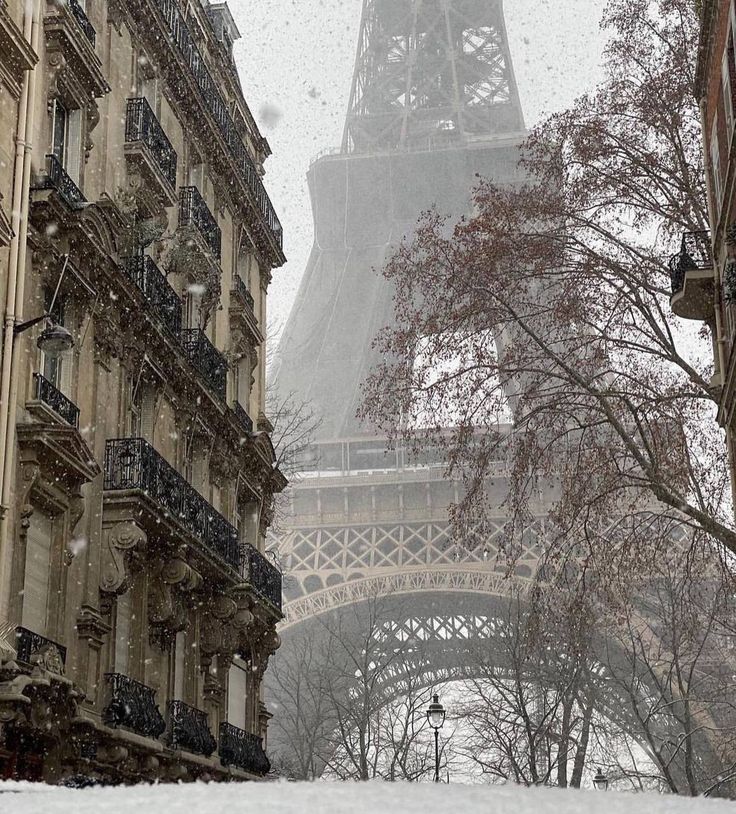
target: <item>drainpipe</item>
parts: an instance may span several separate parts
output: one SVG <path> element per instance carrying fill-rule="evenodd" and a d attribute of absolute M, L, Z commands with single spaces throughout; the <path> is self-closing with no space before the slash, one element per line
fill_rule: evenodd
<path fill-rule="evenodd" d="M 14 326 L 22 319 L 27 247 L 29 200 L 36 93 L 39 72 L 38 65 L 24 73 L 19 109 L 14 165 L 14 180 L 11 214 L 12 237 L 10 246 L 0 374 L 0 623 L 8 619 L 10 600 L 9 590 L 11 553 L 8 537 L 10 503 L 15 446 L 14 432 L 16 415 L 18 361 L 14 345 Z M 37 55 L 39 45 L 41 0 L 33 0 L 33 5 L 25 12 L 23 36 Z"/>

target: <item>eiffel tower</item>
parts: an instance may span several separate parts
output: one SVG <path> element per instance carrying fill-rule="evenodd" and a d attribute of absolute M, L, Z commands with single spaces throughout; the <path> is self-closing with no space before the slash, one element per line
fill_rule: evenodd
<path fill-rule="evenodd" d="M 501 0 L 364 0 L 356 61 L 342 147 L 314 161 L 307 173 L 314 214 L 314 246 L 279 347 L 275 383 L 279 392 L 310 402 L 322 422 L 311 458 L 292 489 L 288 529 L 279 544 L 286 572 L 284 648 L 313 617 L 359 604 L 371 595 L 411 597 L 394 620 L 392 636 L 413 635 L 425 643 L 419 660 L 431 664 L 435 675 L 451 675 L 455 658 L 473 636 L 490 636 L 494 616 L 515 586 L 529 583 L 537 563 L 533 529 L 511 579 L 497 556 L 508 520 L 502 512 L 476 545 L 453 541 L 447 508 L 460 497 L 460 484 L 444 479 L 442 460 L 411 461 L 404 449 L 387 451 L 386 439 L 373 436 L 356 419 L 361 383 L 376 360 L 370 344 L 377 331 L 392 321 L 392 290 L 379 271 L 403 238 L 410 237 L 422 212 L 433 207 L 455 219 L 472 211 L 472 191 L 479 175 L 509 185 L 522 180 L 517 161 L 525 127 L 508 44 Z M 504 490 L 504 464 L 499 461 L 499 489 Z"/>
<path fill-rule="evenodd" d="M 501 0 L 364 0 L 355 67 L 341 150 L 317 158 L 307 172 L 314 217 L 314 246 L 279 347 L 275 383 L 279 392 L 310 402 L 322 422 L 315 444 L 290 492 L 290 508 L 280 549 L 286 573 L 282 647 L 276 659 L 288 659 L 290 650 L 316 618 L 360 608 L 372 597 L 388 599 L 389 619 L 380 632 L 388 654 L 411 641 L 410 670 L 428 686 L 456 678 L 475 642 L 492 645 L 513 595 L 531 585 L 539 563 L 538 539 L 545 535 L 545 507 L 540 504 L 536 522 L 529 528 L 511 576 L 501 552 L 509 521 L 501 508 L 479 540 L 454 540 L 448 508 L 461 497 L 461 484 L 445 478 L 443 461 L 428 449 L 420 462 L 401 448 L 388 450 L 386 440 L 363 428 L 355 416 L 361 400 L 361 384 L 377 360 L 371 342 L 381 327 L 393 324 L 392 289 L 379 272 L 403 239 L 411 237 L 421 212 L 434 207 L 454 220 L 472 212 L 472 190 L 480 176 L 508 186 L 526 180 L 517 163 L 525 127 L 508 44 Z M 501 506 L 507 487 L 505 462 L 499 461 L 488 487 L 491 506 Z M 269 732 L 270 750 L 276 755 L 286 746 L 276 718 Z"/>
<path fill-rule="evenodd" d="M 314 246 L 280 344 L 277 383 L 282 392 L 293 392 L 312 403 L 322 419 L 322 440 L 349 438 L 363 431 L 354 417 L 360 401 L 360 385 L 374 362 L 370 343 L 379 329 L 391 322 L 391 290 L 378 272 L 404 237 L 411 235 L 421 212 L 432 207 L 455 218 L 471 211 L 471 192 L 479 175 L 509 184 L 519 179 L 518 146 L 524 134 L 524 123 L 507 38 L 501 0 L 364 0 L 358 50 L 342 147 L 339 153 L 324 156 L 310 166 L 308 179 L 314 215 Z"/>

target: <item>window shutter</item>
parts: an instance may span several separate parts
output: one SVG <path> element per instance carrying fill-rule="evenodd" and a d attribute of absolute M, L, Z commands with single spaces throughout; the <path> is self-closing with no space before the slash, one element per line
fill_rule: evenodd
<path fill-rule="evenodd" d="M 64 163 L 65 170 L 74 183 L 79 185 L 80 181 L 81 157 L 82 123 L 82 117 L 80 108 L 68 112 L 67 139 Z"/>
<path fill-rule="evenodd" d="M 186 660 L 185 661 L 186 636 L 185 632 L 181 631 L 176 634 L 174 651 L 174 675 L 173 700 L 184 700 L 184 684 Z"/>
<path fill-rule="evenodd" d="M 128 676 L 129 662 L 129 644 L 131 628 L 131 596 L 130 591 L 118 597 L 116 605 L 115 636 L 115 672 Z"/>
<path fill-rule="evenodd" d="M 245 730 L 246 722 L 245 710 L 247 693 L 247 667 L 240 659 L 236 658 L 233 663 L 229 671 L 228 680 L 228 705 L 227 716 L 228 722 L 237 727 Z"/>
<path fill-rule="evenodd" d="M 51 541 L 53 532 L 53 519 L 37 509 L 31 514 L 27 537 L 22 618 L 22 625 L 41 635 L 45 635 L 47 628 L 47 618 L 50 566 Z"/>
<path fill-rule="evenodd" d="M 713 186 L 714 204 L 716 211 L 720 211 L 721 203 L 721 176 L 720 159 L 718 137 L 718 117 L 716 113 L 713 120 L 710 143 L 710 155 Z"/>
<path fill-rule="evenodd" d="M 734 121 L 733 100 L 732 91 L 730 61 L 733 59 L 733 43 L 730 36 L 728 44 L 723 56 L 722 67 L 722 92 L 725 115 L 727 138 L 730 142 Z"/>

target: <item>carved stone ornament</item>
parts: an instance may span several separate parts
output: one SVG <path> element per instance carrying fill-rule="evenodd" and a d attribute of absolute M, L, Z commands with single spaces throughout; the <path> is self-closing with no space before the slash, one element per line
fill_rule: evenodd
<path fill-rule="evenodd" d="M 105 531 L 103 537 L 103 557 L 100 589 L 104 592 L 119 595 L 126 592 L 130 586 L 135 568 L 139 565 L 140 556 L 147 542 L 147 535 L 137 524 L 131 521 L 125 521 L 115 525 Z"/>
<path fill-rule="evenodd" d="M 54 643 L 48 643 L 41 647 L 36 654 L 32 655 L 32 661 L 35 666 L 51 674 L 62 676 L 64 675 L 64 664 L 60 652 Z"/>
<path fill-rule="evenodd" d="M 178 557 L 164 561 L 160 560 L 153 570 L 148 587 L 148 614 L 150 624 L 159 630 L 154 632 L 154 639 L 164 643 L 175 633 L 185 629 L 187 625 L 187 610 L 186 595 L 200 587 L 202 579 L 198 572 Z"/>

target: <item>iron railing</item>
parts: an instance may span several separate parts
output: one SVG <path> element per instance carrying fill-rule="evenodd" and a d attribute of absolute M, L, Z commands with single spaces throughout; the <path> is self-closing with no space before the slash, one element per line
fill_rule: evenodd
<path fill-rule="evenodd" d="M 219 91 L 191 34 L 176 0 L 154 0 L 165 20 L 173 41 L 188 67 L 200 93 L 202 102 L 214 119 L 238 168 L 241 178 L 252 193 L 258 209 L 265 223 L 281 249 L 283 241 L 282 227 L 256 168 L 229 112 L 227 103 Z"/>
<path fill-rule="evenodd" d="M 252 312 L 254 312 L 255 306 L 254 299 L 247 287 L 245 283 L 240 276 L 236 274 L 233 278 L 233 289 L 237 295 L 243 300 Z"/>
<path fill-rule="evenodd" d="M 254 425 L 252 420 L 246 411 L 238 401 L 236 401 L 232 408 L 236 417 L 239 422 L 249 434 L 253 432 Z"/>
<path fill-rule="evenodd" d="M 50 407 L 56 414 L 73 427 L 78 428 L 79 424 L 79 408 L 50 382 L 49 380 L 39 373 L 35 373 L 34 377 L 36 381 L 36 398 Z"/>
<path fill-rule="evenodd" d="M 687 232 L 682 235 L 681 244 L 679 252 L 670 258 L 669 268 L 673 295 L 683 288 L 686 273 L 690 271 L 707 269 L 713 267 L 710 234 L 708 230 L 694 232 Z"/>
<path fill-rule="evenodd" d="M 166 724 L 155 700 L 155 690 L 127 676 L 117 673 L 106 673 L 105 678 L 110 688 L 110 700 L 103 712 L 103 720 L 109 726 L 114 727 L 123 726 L 142 736 L 157 738 L 165 731 Z"/>
<path fill-rule="evenodd" d="M 213 254 L 219 261 L 221 253 L 221 231 L 215 219 L 198 189 L 194 185 L 180 188 L 179 215 L 179 225 L 193 227 L 197 229 Z"/>
<path fill-rule="evenodd" d="M 126 113 L 125 138 L 126 143 L 140 142 L 146 145 L 159 168 L 169 184 L 174 188 L 176 184 L 177 155 L 146 98 L 128 98 Z"/>
<path fill-rule="evenodd" d="M 123 267 L 128 277 L 133 281 L 143 294 L 152 309 L 167 328 L 178 337 L 181 330 L 182 314 L 182 306 L 181 301 L 176 292 L 150 256 L 144 255 L 136 255 L 123 259 Z"/>
<path fill-rule="evenodd" d="M 85 203 L 86 199 L 78 187 L 66 172 L 58 158 L 52 154 L 47 154 L 46 159 L 46 169 L 45 174 L 33 188 L 40 189 L 55 189 L 69 206 L 75 208 Z"/>
<path fill-rule="evenodd" d="M 32 659 L 36 656 L 42 656 L 47 650 L 53 650 L 58 653 L 63 667 L 66 663 L 67 648 L 53 641 L 22 626 L 18 626 L 15 631 L 16 643 L 17 661 L 26 664 L 32 664 Z"/>
<path fill-rule="evenodd" d="M 222 722 L 219 728 L 219 747 L 218 751 L 223 765 L 232 765 L 254 774 L 265 775 L 270 771 L 271 766 L 263 748 L 261 737 L 245 731 L 227 722 Z"/>
<path fill-rule="evenodd" d="M 104 467 L 104 489 L 109 490 L 140 490 L 156 503 L 160 508 L 178 521 L 212 553 L 234 569 L 238 569 L 241 561 L 238 544 L 237 530 L 216 510 L 149 444 L 142 438 L 109 439 L 106 444 Z"/>
<path fill-rule="evenodd" d="M 175 749 L 184 749 L 188 751 L 206 756 L 210 756 L 217 746 L 215 739 L 209 729 L 208 722 L 208 716 L 206 712 L 190 706 L 181 701 L 170 701 L 168 707 L 168 725 L 166 739 L 170 746 Z"/>
<path fill-rule="evenodd" d="M 85 11 L 78 0 L 68 0 L 69 9 L 86 37 L 94 48 L 96 39 L 96 33 L 94 28 L 88 18 Z"/>
<path fill-rule="evenodd" d="M 227 360 L 215 347 L 201 329 L 183 329 L 180 335 L 181 343 L 190 362 L 200 373 L 213 390 L 220 398 L 224 399 L 226 395 L 227 369 Z"/>
<path fill-rule="evenodd" d="M 250 545 L 246 545 L 241 550 L 241 559 L 243 575 L 246 580 L 258 594 L 269 602 L 280 611 L 282 606 L 282 573 L 256 549 Z"/>

